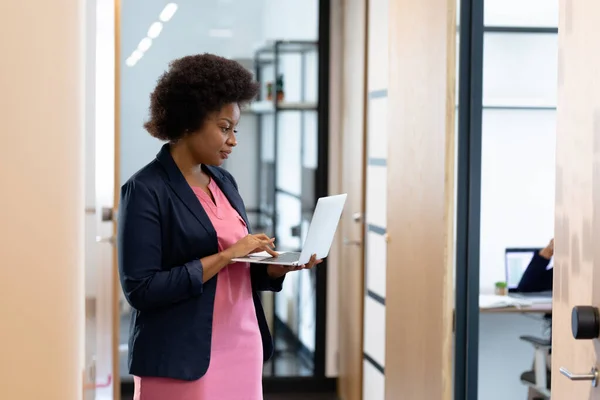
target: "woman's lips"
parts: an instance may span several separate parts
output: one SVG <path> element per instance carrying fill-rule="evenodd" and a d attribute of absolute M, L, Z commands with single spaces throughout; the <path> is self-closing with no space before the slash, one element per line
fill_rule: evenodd
<path fill-rule="evenodd" d="M 222 159 L 228 159 L 228 157 L 230 153 L 226 152 L 221 152 L 221 155 Z"/>

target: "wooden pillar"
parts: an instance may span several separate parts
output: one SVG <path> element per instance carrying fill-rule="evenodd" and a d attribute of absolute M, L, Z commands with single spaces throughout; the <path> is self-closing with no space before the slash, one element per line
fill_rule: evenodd
<path fill-rule="evenodd" d="M 2 140 L 0 178 L 2 193 L 0 197 L 0 322 L 0 399 L 77 400 L 82 396 L 84 294 L 83 289 L 83 236 L 84 202 L 83 179 L 83 30 L 82 2 L 75 0 L 33 0 L 17 2 L 4 2 L 0 9 L 3 19 L 0 29 L 2 62 L 0 66 L 0 86 L 2 94 Z"/>
<path fill-rule="evenodd" d="M 386 399 L 452 399 L 452 355 L 453 272 L 452 247 L 453 240 L 455 61 L 455 0 L 389 0 L 388 172 L 388 207 L 387 226 L 388 232 L 386 304 L 386 350 L 385 354 Z"/>

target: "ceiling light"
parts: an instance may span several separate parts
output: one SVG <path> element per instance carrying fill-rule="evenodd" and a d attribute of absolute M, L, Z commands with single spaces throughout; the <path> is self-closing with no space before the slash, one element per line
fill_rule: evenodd
<path fill-rule="evenodd" d="M 143 39 L 142 39 L 139 44 L 137 49 L 142 52 L 145 52 L 151 47 L 152 43 L 152 39 L 151 39 L 147 37 Z"/>
<path fill-rule="evenodd" d="M 229 29 L 211 29 L 209 32 L 209 36 L 212 37 L 229 38 L 233 36 L 233 31 Z"/>
<path fill-rule="evenodd" d="M 129 67 L 133 67 L 138 61 L 139 60 L 131 56 L 126 60 L 126 65 Z"/>
<path fill-rule="evenodd" d="M 138 60 L 142 58 L 143 57 L 143 53 L 141 51 L 137 50 L 135 50 L 131 55 L 130 57 Z"/>
<path fill-rule="evenodd" d="M 166 22 L 170 20 L 173 16 L 177 10 L 178 8 L 177 4 L 173 3 L 168 3 L 164 8 L 160 14 L 159 19 L 164 22 Z"/>
<path fill-rule="evenodd" d="M 161 22 L 154 22 L 150 27 L 148 31 L 147 36 L 152 39 L 154 39 L 158 37 L 162 30 L 163 26 Z"/>

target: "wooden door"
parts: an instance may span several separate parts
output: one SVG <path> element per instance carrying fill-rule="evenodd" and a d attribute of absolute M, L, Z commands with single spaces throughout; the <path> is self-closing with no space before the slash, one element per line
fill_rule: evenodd
<path fill-rule="evenodd" d="M 340 226 L 340 235 L 343 242 L 340 254 L 339 293 L 339 392 L 340 400 L 360 400 L 362 396 L 362 350 L 363 300 L 364 296 L 363 277 L 363 249 L 362 242 L 364 227 L 361 216 L 364 208 L 363 196 L 364 190 L 365 77 L 366 49 L 366 0 L 344 0 L 342 8 L 342 68 L 341 113 L 341 191 L 348 193 L 348 199 Z"/>
<path fill-rule="evenodd" d="M 553 322 L 552 397 L 558 399 L 600 399 L 600 388 L 592 386 L 590 381 L 571 381 L 559 372 L 561 366 L 574 374 L 588 374 L 592 368 L 600 367 L 600 343 L 599 339 L 575 340 L 571 331 L 571 312 L 575 305 L 600 307 L 600 96 L 600 43 L 597 39 L 600 35 L 600 3 L 596 0 L 560 0 L 558 39 L 559 47 L 556 171 L 556 196 Z"/>

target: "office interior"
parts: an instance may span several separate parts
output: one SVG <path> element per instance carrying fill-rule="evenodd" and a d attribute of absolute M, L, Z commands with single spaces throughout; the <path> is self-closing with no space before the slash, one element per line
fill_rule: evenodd
<path fill-rule="evenodd" d="M 5 297 L 0 310 L 8 328 L 0 346 L 8 362 L 0 376 L 0 391 L 21 399 L 131 399 L 134 381 L 127 368 L 130 307 L 121 292 L 115 263 L 115 222 L 118 217 L 118 187 L 159 152 L 161 143 L 150 137 L 142 126 L 148 114 L 149 94 L 170 61 L 183 55 L 208 52 L 236 60 L 253 73 L 260 84 L 259 98 L 242 110 L 238 152 L 223 165 L 236 178 L 254 230 L 276 237 L 279 251 L 300 251 L 318 198 L 347 191 L 350 195 L 330 255 L 320 267 L 287 276 L 282 292 L 261 295 L 275 346 L 274 357 L 263 366 L 264 399 L 396 400 L 405 392 L 412 399 L 527 399 L 538 378 L 533 362 L 549 345 L 552 300 L 530 302 L 505 295 L 502 282 L 514 287 L 532 255 L 553 239 L 555 215 L 559 0 L 419 0 L 207 0 L 55 1 L 13 5 L 14 20 L 4 24 L 6 37 L 23 34 L 25 20 L 38 31 L 37 37 L 18 36 L 32 48 L 28 55 L 2 43 L 0 48 L 23 59 L 2 65 L 4 87 L 16 100 L 7 107 L 11 146 L 6 149 L 1 182 L 16 195 L 4 197 L 3 253 L 22 267 L 33 265 L 32 277 L 11 285 L 24 272 L 2 267 Z M 402 357 L 427 352 L 420 367 L 444 370 L 431 387 L 402 378 Z M 409 349 L 404 340 L 435 329 L 430 348 Z M 398 257 L 419 244 L 419 253 L 429 252 L 422 231 L 435 219 L 430 255 Z M 423 156 L 440 171 L 429 175 L 416 169 L 410 180 L 397 172 L 424 162 Z M 419 132 L 432 137 L 426 141 L 429 154 L 408 154 L 403 148 L 420 143 Z M 423 60 L 406 60 L 419 38 L 424 40 Z M 410 195 L 422 206 L 394 213 Z M 425 84 L 413 84 L 414 98 L 396 88 L 421 78 Z M 431 198 L 419 194 L 419 178 L 424 186 L 440 187 Z M 29 121 L 24 105 L 43 112 L 41 120 Z M 28 374 L 44 375 L 36 383 L 11 366 L 28 366 Z M 31 65 L 40 55 L 49 60 L 44 73 Z M 18 92 L 37 93 L 43 91 L 31 104 L 19 98 Z M 14 313 L 15 303 L 25 307 L 25 322 Z M 520 263 L 510 263 L 511 251 L 524 255 Z M 550 390 L 544 386 L 535 396 L 550 399 Z M 438 296 L 446 306 L 426 308 Z M 29 136 L 11 137 L 23 125 Z M 35 176 L 41 188 L 23 184 Z M 23 166 L 22 157 L 35 159 L 32 165 Z M 411 100 L 421 112 L 411 115 Z M 410 293 L 411 286 L 427 295 Z"/>

